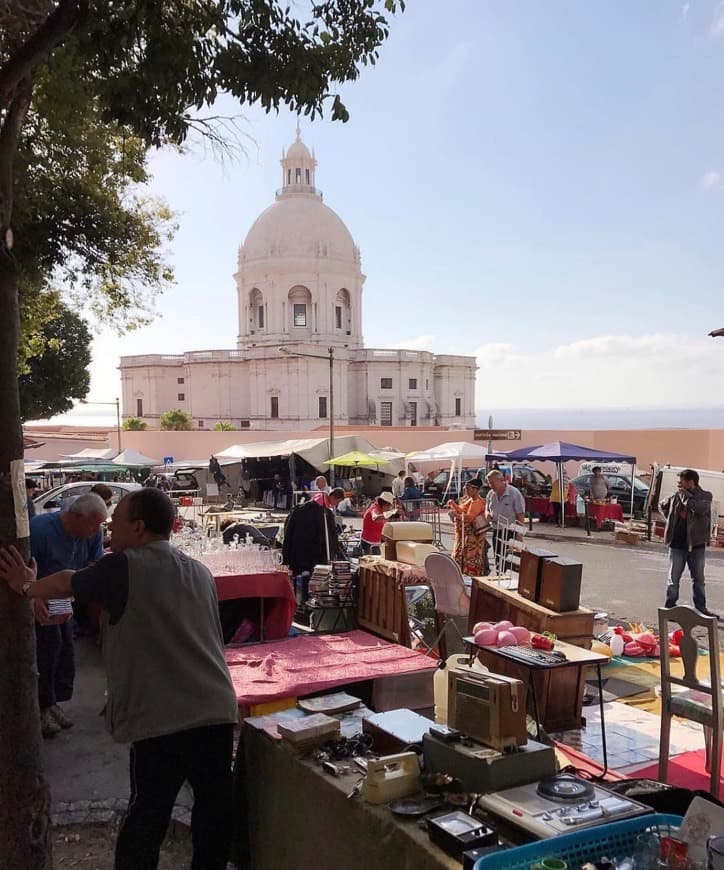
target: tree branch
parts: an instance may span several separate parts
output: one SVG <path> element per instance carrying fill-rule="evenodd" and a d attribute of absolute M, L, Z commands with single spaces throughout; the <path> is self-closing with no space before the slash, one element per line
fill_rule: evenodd
<path fill-rule="evenodd" d="M 47 17 L 42 25 L 26 40 L 0 69 L 0 106 L 6 105 L 12 98 L 13 92 L 22 80 L 30 74 L 35 66 L 46 57 L 53 48 L 58 45 L 80 20 L 88 13 L 88 0 L 60 0 L 56 9 Z"/>
<path fill-rule="evenodd" d="M 29 75 L 19 81 L 0 128 L 0 253 L 5 253 L 6 240 L 5 235 L 11 220 L 13 196 L 13 179 L 12 174 L 13 160 L 16 153 L 20 135 L 30 104 L 32 96 L 32 79 Z"/>

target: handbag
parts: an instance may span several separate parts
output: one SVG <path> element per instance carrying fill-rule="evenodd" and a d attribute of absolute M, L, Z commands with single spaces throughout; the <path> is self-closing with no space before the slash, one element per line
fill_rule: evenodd
<path fill-rule="evenodd" d="M 473 519 L 472 524 L 473 529 L 478 533 L 483 532 L 489 528 L 490 528 L 490 523 L 483 513 L 479 514 Z"/>

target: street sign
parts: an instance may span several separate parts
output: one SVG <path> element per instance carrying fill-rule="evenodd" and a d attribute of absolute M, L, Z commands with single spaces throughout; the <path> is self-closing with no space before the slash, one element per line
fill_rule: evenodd
<path fill-rule="evenodd" d="M 521 440 L 522 434 L 522 430 L 475 429 L 474 432 L 474 440 L 487 441 L 517 441 Z"/>
<path fill-rule="evenodd" d="M 168 465 L 173 464 L 174 460 L 174 456 L 167 456 L 163 457 L 163 462 L 164 466 Z"/>

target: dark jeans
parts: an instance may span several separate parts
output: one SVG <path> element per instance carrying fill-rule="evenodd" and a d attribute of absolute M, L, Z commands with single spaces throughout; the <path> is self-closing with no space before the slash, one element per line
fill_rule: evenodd
<path fill-rule="evenodd" d="M 684 568 L 688 566 L 692 581 L 693 602 L 696 609 L 700 611 L 706 610 L 706 602 L 704 568 L 705 564 L 705 547 L 698 547 L 690 550 L 669 547 L 669 573 L 665 607 L 671 607 L 676 606 L 679 595 L 679 584 Z"/>
<path fill-rule="evenodd" d="M 36 649 L 39 677 L 38 681 L 39 703 L 41 711 L 58 703 L 70 700 L 73 693 L 75 670 L 73 642 L 73 619 L 58 625 L 42 626 L 36 623 Z"/>
<path fill-rule="evenodd" d="M 380 555 L 381 552 L 380 545 L 371 544 L 365 541 L 361 541 L 361 546 L 363 554 L 368 555 Z"/>
<path fill-rule="evenodd" d="M 176 797 L 184 781 L 188 780 L 194 794 L 192 817 L 193 857 L 190 870 L 225 870 L 230 847 L 232 826 L 232 758 L 233 726 L 229 724 L 192 729 L 132 743 L 130 753 L 130 776 L 131 792 L 128 807 L 118 837 L 115 855 L 115 870 L 156 870 L 160 848 L 168 826 Z"/>

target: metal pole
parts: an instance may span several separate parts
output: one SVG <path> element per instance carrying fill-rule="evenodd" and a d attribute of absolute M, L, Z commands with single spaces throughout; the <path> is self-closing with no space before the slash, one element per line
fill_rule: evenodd
<path fill-rule="evenodd" d="M 329 423 L 330 433 L 329 442 L 330 460 L 334 458 L 334 395 L 333 376 L 334 354 L 334 348 L 328 347 L 329 359 Z M 334 466 L 330 466 L 330 485 L 334 487 Z"/>
<path fill-rule="evenodd" d="M 119 453 L 122 452 L 121 439 L 121 430 L 120 407 L 120 403 L 119 398 L 115 398 L 115 402 L 117 414 L 117 429 L 118 449 Z"/>

